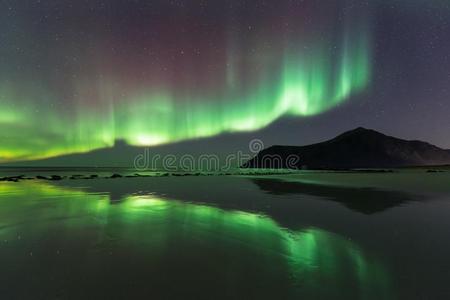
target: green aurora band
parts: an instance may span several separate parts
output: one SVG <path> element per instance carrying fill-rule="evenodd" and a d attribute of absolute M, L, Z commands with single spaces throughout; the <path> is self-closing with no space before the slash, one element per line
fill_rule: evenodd
<path fill-rule="evenodd" d="M 352 95 L 361 91 L 369 85 L 371 72 L 371 54 L 370 39 L 366 29 L 345 30 L 337 49 L 331 42 L 311 41 L 307 51 L 301 43 L 284 45 L 281 56 L 269 51 L 260 55 L 259 64 L 249 62 L 252 79 L 247 81 L 242 72 L 243 65 L 236 57 L 244 56 L 251 61 L 247 54 L 241 55 L 235 47 L 229 47 L 221 87 L 199 92 L 195 89 L 178 89 L 170 84 L 149 84 L 143 88 L 128 90 L 116 76 L 105 76 L 95 82 L 78 80 L 70 86 L 74 93 L 72 101 L 65 103 L 65 107 L 52 106 L 61 96 L 39 81 L 31 82 L 0 81 L 0 162 L 37 159 L 113 146 L 117 139 L 124 140 L 131 145 L 148 146 L 175 142 L 190 139 L 210 137 L 224 133 L 251 131 L 261 129 L 283 116 L 295 116 L 304 117 L 317 115 L 333 108 L 347 100 Z M 193 70 L 185 70 L 191 73 L 195 76 Z"/>

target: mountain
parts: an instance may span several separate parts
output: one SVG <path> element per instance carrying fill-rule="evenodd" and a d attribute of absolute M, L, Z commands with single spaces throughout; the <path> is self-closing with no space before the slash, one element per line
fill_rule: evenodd
<path fill-rule="evenodd" d="M 305 166 L 311 169 L 379 168 L 403 166 L 437 165 L 450 164 L 450 150 L 444 150 L 424 142 L 416 141 L 407 141 L 387 136 L 376 131 L 362 128 L 358 128 L 342 134 L 332 140 L 307 146 L 273 146 L 263 150 L 255 157 L 241 167 L 251 168 L 286 167 L 286 159 L 291 155 L 299 156 L 299 162 L 294 164 L 291 168 L 301 168 Z M 100 149 L 85 153 L 70 154 L 41 160 L 2 163 L 1 166 L 25 167 L 133 167 L 136 159 L 138 158 L 138 163 L 150 168 L 167 168 L 163 163 L 163 159 L 169 155 L 178 158 L 174 167 L 180 168 L 181 157 L 188 155 L 197 158 L 205 154 L 217 156 L 221 167 L 225 162 L 228 154 L 245 150 L 249 140 L 253 139 L 254 135 L 240 134 L 229 134 L 216 137 L 200 139 L 150 147 L 138 147 L 129 145 L 119 139 L 113 147 Z M 194 159 L 193 169 L 202 169 L 199 165 L 198 160 Z M 237 160 L 233 168 L 238 166 Z M 276 154 L 276 159 L 270 157 Z"/>
<path fill-rule="evenodd" d="M 257 155 L 242 166 L 244 168 L 294 168 L 327 169 L 372 168 L 400 167 L 409 166 L 439 165 L 450 164 L 450 151 L 446 150 L 422 141 L 410 141 L 388 136 L 374 130 L 360 127 L 344 133 L 328 141 L 305 146 L 273 146 L 260 151 Z"/>

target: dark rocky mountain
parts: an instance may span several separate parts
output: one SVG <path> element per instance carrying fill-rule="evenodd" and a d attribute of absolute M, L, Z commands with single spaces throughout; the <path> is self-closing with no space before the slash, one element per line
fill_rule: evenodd
<path fill-rule="evenodd" d="M 388 136 L 373 130 L 360 127 L 344 133 L 328 141 L 305 146 L 272 146 L 261 151 L 241 167 L 248 168 L 297 168 L 320 169 L 378 168 L 383 168 L 450 164 L 450 151 L 446 150 L 422 141 L 410 141 Z"/>

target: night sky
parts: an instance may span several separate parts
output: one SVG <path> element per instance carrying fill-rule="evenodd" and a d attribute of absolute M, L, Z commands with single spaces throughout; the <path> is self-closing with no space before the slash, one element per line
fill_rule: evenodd
<path fill-rule="evenodd" d="M 114 146 L 115 140 L 123 140 L 130 145 L 149 146 L 210 137 L 225 149 L 248 138 L 259 137 L 266 145 L 277 144 L 301 145 L 323 140 L 355 127 L 363 126 L 404 138 L 425 140 L 445 148 L 450 148 L 450 2 L 445 0 L 384 0 L 362 1 L 326 0 L 283 1 L 193 0 L 189 1 L 49 0 L 0 0 L 0 162 L 48 157 Z"/>

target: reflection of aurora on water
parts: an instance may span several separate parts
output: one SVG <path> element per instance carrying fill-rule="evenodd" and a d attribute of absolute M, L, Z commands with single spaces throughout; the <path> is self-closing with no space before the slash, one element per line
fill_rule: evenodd
<path fill-rule="evenodd" d="M 147 259 L 163 260 L 167 252 L 172 253 L 174 244 L 188 252 L 188 258 L 195 262 L 198 255 L 211 255 L 224 251 L 230 254 L 228 258 L 241 266 L 245 266 L 247 254 L 254 258 L 262 272 L 279 272 L 288 278 L 297 289 L 295 293 L 304 294 L 313 291 L 330 295 L 348 288 L 349 295 L 357 295 L 360 299 L 374 296 L 389 297 L 389 276 L 383 266 L 376 260 L 364 254 L 356 244 L 336 234 L 315 228 L 293 231 L 282 228 L 269 217 L 249 212 L 223 210 L 212 206 L 200 205 L 165 199 L 151 195 L 128 195 L 119 204 L 111 205 L 108 196 L 104 194 L 88 194 L 81 190 L 65 188 L 38 182 L 13 183 L 0 183 L 0 237 L 6 239 L 19 232 L 32 232 L 36 240 L 46 240 L 47 233 L 58 227 L 66 235 L 75 238 L 71 242 L 84 244 L 76 239 L 85 229 L 96 230 L 95 243 L 101 249 L 128 248 L 139 253 L 147 253 Z M 32 214 L 22 213 L 33 209 L 37 210 Z M 322 284 L 328 285 L 322 290 Z M 60 237 L 61 241 L 67 239 Z"/>

